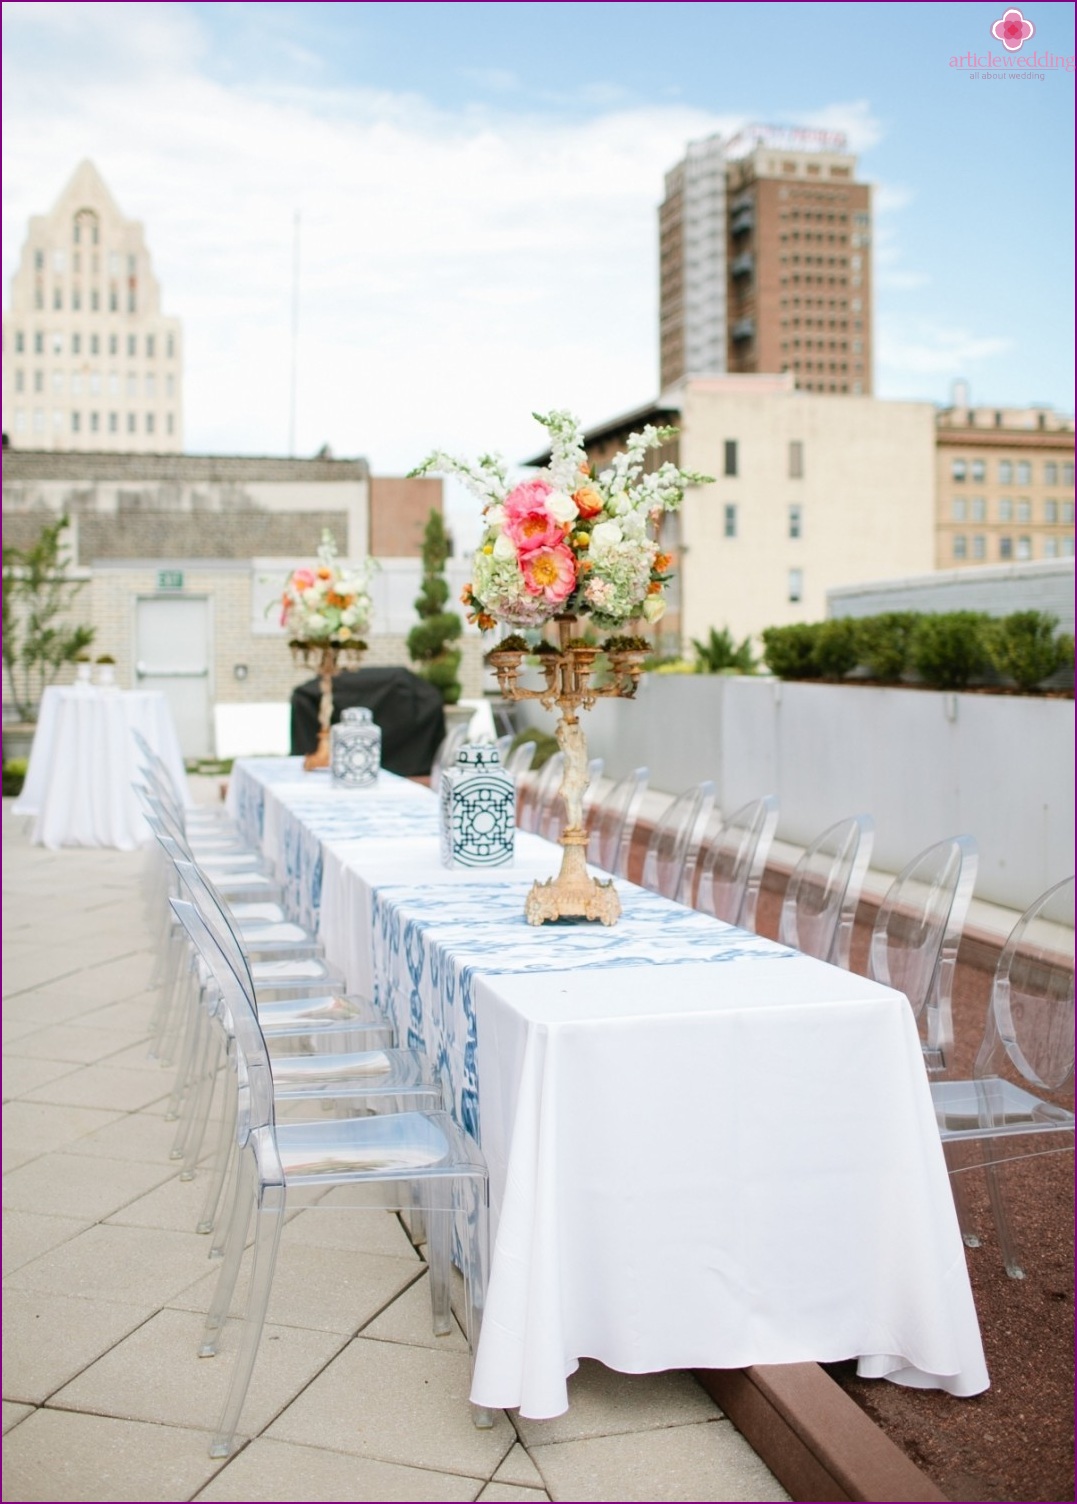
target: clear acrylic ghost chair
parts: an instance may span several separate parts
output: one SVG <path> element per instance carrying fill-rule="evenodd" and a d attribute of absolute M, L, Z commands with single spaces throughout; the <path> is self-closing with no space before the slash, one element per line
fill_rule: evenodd
<path fill-rule="evenodd" d="M 724 921 L 754 933 L 758 898 L 764 870 L 778 820 L 779 806 L 776 796 L 768 795 L 743 806 L 704 839 L 698 864 L 698 883 L 694 907 Z"/>
<path fill-rule="evenodd" d="M 431 767 L 429 785 L 434 794 L 439 792 L 441 775 L 445 768 L 455 763 L 457 754 L 466 741 L 469 724 L 465 721 L 452 727 L 435 752 Z"/>
<path fill-rule="evenodd" d="M 177 788 L 167 765 L 139 730 L 132 728 L 132 735 L 139 753 L 142 768 L 153 780 L 163 794 L 174 802 L 181 821 L 190 837 L 207 840 L 235 838 L 237 833 L 230 816 L 222 806 L 191 806 L 184 799 L 185 791 Z"/>
<path fill-rule="evenodd" d="M 874 836 L 874 822 L 869 815 L 860 815 L 841 821 L 824 831 L 803 854 L 791 874 L 783 901 L 779 927 L 779 941 L 817 959 L 848 969 L 853 928 L 863 882 L 869 865 Z"/>
<path fill-rule="evenodd" d="M 510 750 L 503 762 L 508 772 L 514 776 L 518 776 L 528 773 L 533 763 L 537 748 L 537 743 L 533 741 L 526 741 L 521 743 L 514 749 Z"/>
<path fill-rule="evenodd" d="M 331 1188 L 349 1186 L 355 1205 L 409 1209 L 420 1204 L 426 1221 L 434 1332 L 441 1335 L 451 1332 L 450 1280 L 454 1222 L 465 1282 L 466 1329 L 472 1360 L 477 1349 L 488 1267 L 488 1188 L 486 1167 L 477 1145 L 442 1112 L 407 1112 L 299 1123 L 277 1122 L 269 1057 L 258 1022 L 218 941 L 189 902 L 174 900 L 176 911 L 208 965 L 220 978 L 222 994 L 233 1021 L 238 1080 L 236 1126 L 239 1172 L 220 1273 L 208 1313 L 200 1354 L 208 1357 L 216 1354 L 236 1287 L 253 1212 L 255 1225 L 245 1316 L 226 1401 L 209 1452 L 217 1458 L 231 1453 L 264 1328 L 285 1212 L 303 1192 L 316 1196 Z M 478 1426 L 492 1425 L 490 1412 L 474 1408 L 473 1417 Z"/>
<path fill-rule="evenodd" d="M 395 1030 L 372 1003 L 342 992 L 306 998 L 279 998 L 269 1003 L 258 1001 L 250 963 L 240 941 L 208 885 L 191 863 L 176 863 L 184 900 L 192 903 L 213 933 L 255 1008 L 274 1057 L 282 1060 L 280 1080 L 292 1083 L 291 1095 L 316 1095 L 316 1079 L 347 1088 L 330 1094 L 355 1097 L 361 1086 L 366 1095 L 377 1096 L 407 1087 L 412 1094 L 429 1079 L 429 1071 L 410 1062 L 410 1071 L 400 1071 L 404 1056 L 395 1048 Z M 181 1179 L 194 1179 L 211 1117 L 222 1064 L 220 1029 L 212 1027 L 220 997 L 214 980 L 202 966 L 195 968 L 184 1047 L 166 1117 L 179 1119 L 171 1157 L 183 1160 Z M 214 1157 L 214 1167 L 197 1231 L 211 1232 L 227 1169 L 227 1142 L 221 1142 Z M 388 1053 L 394 1070 L 387 1078 L 371 1052 Z M 421 1093 L 421 1102 L 440 1104 L 440 1087 Z M 382 1078 L 371 1083 L 371 1070 Z"/>
<path fill-rule="evenodd" d="M 567 815 L 559 786 L 551 791 L 544 808 L 539 814 L 538 834 L 553 842 L 558 841 L 566 823 Z M 585 791 L 583 805 L 585 823 L 593 789 L 602 774 L 605 759 L 599 757 L 588 760 L 588 785 Z"/>
<path fill-rule="evenodd" d="M 667 809 L 654 828 L 645 851 L 641 885 L 671 900 L 680 901 L 691 892 L 695 863 L 701 839 L 714 804 L 715 786 L 711 780 L 706 780 L 680 794 Z"/>
<path fill-rule="evenodd" d="M 959 836 L 934 844 L 914 858 L 896 878 L 882 903 L 873 927 L 869 953 L 869 976 L 907 995 L 920 1031 L 926 1068 L 931 1072 L 945 1071 L 953 1038 L 951 996 L 958 948 L 975 882 L 978 862 L 976 843 L 970 836 Z"/>
<path fill-rule="evenodd" d="M 589 863 L 616 877 L 627 878 L 629 853 L 638 812 L 649 778 L 649 769 L 643 765 L 623 777 L 600 799 L 595 802 L 590 812 L 587 857 Z"/>
<path fill-rule="evenodd" d="M 538 833 L 551 802 L 556 796 L 562 780 L 564 758 L 563 753 L 558 752 L 551 755 L 536 772 L 531 773 L 526 780 L 519 780 L 517 787 L 516 816 L 518 829 Z"/>
<path fill-rule="evenodd" d="M 1043 1100 L 1021 1082 L 1050 1093 L 1063 1092 L 1072 1081 L 1074 1065 L 1074 880 L 1071 876 L 1041 895 L 1013 928 L 997 964 L 984 1036 L 969 1080 L 933 1080 L 931 1091 L 966 1244 L 977 1247 L 980 1239 L 971 1231 L 962 1189 L 968 1168 L 962 1162 L 967 1144 L 979 1143 L 1003 1263 L 1012 1279 L 1025 1277 L 1010 1223 L 999 1170 L 1002 1164 L 1050 1153 L 1073 1153 L 1074 1113 L 1053 1102 Z M 1027 1140 L 1044 1135 L 1063 1135 L 1066 1141 L 1055 1148 L 1037 1148 Z"/>

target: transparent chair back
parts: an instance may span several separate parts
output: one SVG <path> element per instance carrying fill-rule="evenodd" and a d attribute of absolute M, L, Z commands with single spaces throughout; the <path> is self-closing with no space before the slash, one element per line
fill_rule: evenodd
<path fill-rule="evenodd" d="M 614 876 L 626 878 L 628 874 L 628 859 L 632 837 L 639 809 L 649 776 L 648 768 L 642 765 L 618 781 L 592 808 L 590 816 L 587 855 L 588 862 Z"/>
<path fill-rule="evenodd" d="M 781 942 L 816 958 L 848 969 L 853 925 L 863 883 L 869 865 L 874 836 L 874 823 L 869 815 L 860 815 L 841 821 L 824 831 L 803 854 L 791 875 L 781 909 L 779 936 Z"/>
<path fill-rule="evenodd" d="M 881 906 L 872 930 L 868 972 L 873 978 L 906 994 L 920 1031 L 925 1063 L 930 1071 L 944 1070 L 953 1041 L 951 998 L 957 952 L 975 882 L 978 860 L 976 844 L 970 836 L 959 836 L 934 844 L 912 860 L 894 881 Z"/>
<path fill-rule="evenodd" d="M 1071 876 L 1041 895 L 1016 924 L 998 960 L 984 1035 L 970 1080 L 934 1079 L 931 1092 L 964 1241 L 973 1248 L 980 1245 L 964 1183 L 971 1165 L 964 1158 L 970 1144 L 980 1149 L 1002 1261 L 1011 1278 L 1023 1278 L 1024 1270 L 1010 1221 L 1000 1170 L 1004 1164 L 1050 1153 L 1072 1154 L 1074 1119 L 1072 1109 L 1027 1089 L 1027 1084 L 1052 1094 L 1072 1090 L 1074 1063 L 1074 880 Z"/>
<path fill-rule="evenodd" d="M 508 772 L 514 776 L 526 774 L 531 768 L 537 748 L 537 743 L 533 741 L 525 741 L 509 752 L 503 762 Z M 510 736 L 510 745 L 514 738 Z"/>
<path fill-rule="evenodd" d="M 525 781 L 521 779 L 517 789 L 517 825 L 521 830 L 539 832 L 548 812 L 551 802 L 556 796 L 561 784 L 564 758 L 560 751 L 551 755 L 537 772 L 531 773 Z"/>
<path fill-rule="evenodd" d="M 754 932 L 758 897 L 767 858 L 778 820 L 779 806 L 776 796 L 768 795 L 754 801 L 732 814 L 703 844 L 699 861 L 699 875 L 695 906 L 723 921 Z"/>
<path fill-rule="evenodd" d="M 675 799 L 654 828 L 644 857 L 642 886 L 677 902 L 691 892 L 695 861 L 701 839 L 714 804 L 716 786 L 708 779 L 685 791 Z"/>
<path fill-rule="evenodd" d="M 430 788 L 435 794 L 439 791 L 441 775 L 444 769 L 455 762 L 457 753 L 466 740 L 468 727 L 467 722 L 462 722 L 451 728 L 435 753 L 430 772 Z"/>

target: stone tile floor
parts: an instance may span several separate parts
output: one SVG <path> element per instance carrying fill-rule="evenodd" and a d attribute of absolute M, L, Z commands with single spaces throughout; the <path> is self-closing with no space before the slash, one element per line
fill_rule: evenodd
<path fill-rule="evenodd" d="M 498 1413 L 493 1431 L 474 1430 L 467 1405 L 468 1365 L 463 1335 L 431 1336 L 424 1266 L 394 1215 L 372 1212 L 345 1218 L 300 1210 L 285 1230 L 269 1318 L 241 1427 L 247 1442 L 226 1462 L 210 1460 L 207 1449 L 228 1372 L 229 1346 L 211 1361 L 194 1355 L 214 1276 L 195 1226 L 202 1188 L 179 1180 L 164 1112 L 172 1075 L 148 1059 L 153 951 L 142 911 L 146 855 L 76 848 L 53 853 L 29 844 L 29 821 L 12 817 L 5 799 L 3 833 L 4 1498 L 8 1500 L 781 1500 L 789 1496 L 694 1380 L 679 1372 L 627 1378 L 586 1361 L 571 1383 L 569 1413 L 549 1422 Z"/>

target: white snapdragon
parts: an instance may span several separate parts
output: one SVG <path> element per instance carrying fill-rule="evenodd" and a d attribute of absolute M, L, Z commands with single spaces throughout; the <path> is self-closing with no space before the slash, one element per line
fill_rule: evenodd
<path fill-rule="evenodd" d="M 488 526 L 492 528 L 500 528 L 503 524 L 505 516 L 505 508 L 500 502 L 487 507 L 484 514 L 485 520 Z"/>

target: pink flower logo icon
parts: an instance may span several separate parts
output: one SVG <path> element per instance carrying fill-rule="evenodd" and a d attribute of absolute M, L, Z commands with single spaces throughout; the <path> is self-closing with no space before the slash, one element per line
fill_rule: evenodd
<path fill-rule="evenodd" d="M 1010 52 L 1018 51 L 1022 45 L 1034 35 L 1035 29 L 1032 23 L 1026 19 L 1020 9 L 1008 8 L 1000 19 L 992 24 L 991 35 Z"/>

